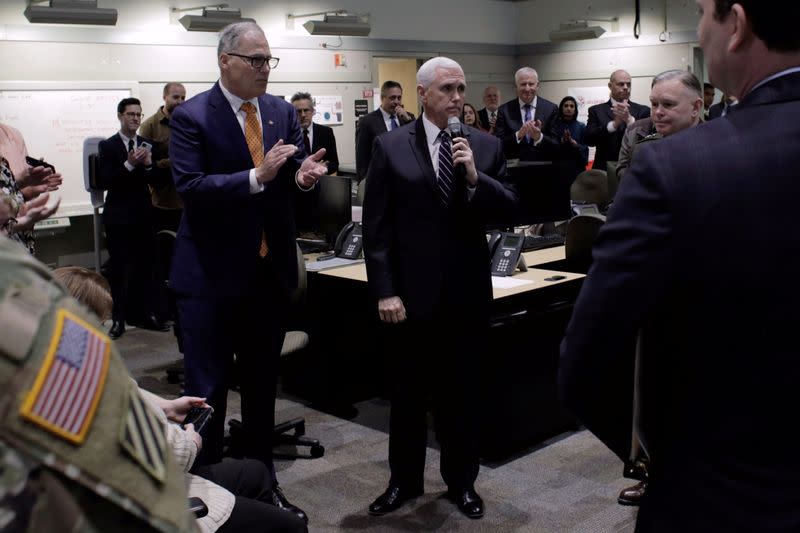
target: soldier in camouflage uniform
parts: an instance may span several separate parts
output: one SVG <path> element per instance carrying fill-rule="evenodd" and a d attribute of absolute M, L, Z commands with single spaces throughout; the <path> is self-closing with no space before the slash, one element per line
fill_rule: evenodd
<path fill-rule="evenodd" d="M 50 270 L 30 256 L 22 246 L 0 236 L 0 468 L 0 529 L 12 531 L 143 532 L 179 532 L 196 530 L 194 517 L 189 513 L 183 472 L 168 451 L 164 427 L 154 422 L 157 414 L 139 401 L 138 390 L 109 339 L 102 333 L 95 318 L 53 281 Z"/>

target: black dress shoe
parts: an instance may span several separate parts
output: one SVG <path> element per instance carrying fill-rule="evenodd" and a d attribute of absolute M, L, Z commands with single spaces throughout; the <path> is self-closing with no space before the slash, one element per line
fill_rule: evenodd
<path fill-rule="evenodd" d="M 618 497 L 618 503 L 622 505 L 632 506 L 636 506 L 640 505 L 641 501 L 645 494 L 647 489 L 647 481 L 641 481 L 635 485 L 624 489 L 621 491 Z"/>
<path fill-rule="evenodd" d="M 409 500 L 421 495 L 424 491 L 410 491 L 395 485 L 390 484 L 386 491 L 377 498 L 369 507 L 369 514 L 375 516 L 380 516 L 396 510 L 406 503 Z"/>
<path fill-rule="evenodd" d="M 624 465 L 623 476 L 630 479 L 634 479 L 640 481 L 647 481 L 648 477 L 647 460 L 638 459 L 626 461 Z"/>
<path fill-rule="evenodd" d="M 482 499 L 472 487 L 465 489 L 448 491 L 447 497 L 455 503 L 461 512 L 468 517 L 472 519 L 478 519 L 484 516 L 484 504 Z"/>
<path fill-rule="evenodd" d="M 165 331 L 169 330 L 169 326 L 157 320 L 154 315 L 149 315 L 143 319 L 132 324 L 139 328 L 155 331 Z"/>
<path fill-rule="evenodd" d="M 125 325 L 124 321 L 113 321 L 112 325 L 109 331 L 109 337 L 112 339 L 116 339 L 120 337 L 124 334 L 125 330 Z"/>
<path fill-rule="evenodd" d="M 292 513 L 302 520 L 307 524 L 308 522 L 308 518 L 305 512 L 298 507 L 289 502 L 279 487 L 275 486 L 267 495 L 267 502 L 282 510 Z"/>

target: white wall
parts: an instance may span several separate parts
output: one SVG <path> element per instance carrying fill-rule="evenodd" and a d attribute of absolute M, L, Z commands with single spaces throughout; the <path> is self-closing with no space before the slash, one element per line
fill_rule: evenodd
<path fill-rule="evenodd" d="M 539 70 L 542 96 L 557 102 L 571 87 L 604 86 L 611 71 L 625 67 L 634 77 L 633 99 L 646 103 L 651 77 L 662 70 L 692 66 L 692 42 L 696 17 L 693 0 L 666 0 L 669 31 L 658 39 L 664 27 L 664 0 L 642 0 L 642 39 L 631 38 L 633 0 L 603 0 L 587 5 L 584 0 L 533 0 L 526 2 L 505 2 L 494 0 L 407 0 L 401 4 L 368 0 L 302 1 L 227 0 L 231 6 L 256 19 L 265 28 L 275 56 L 281 57 L 280 67 L 271 73 L 270 93 L 288 95 L 300 89 L 316 94 L 342 94 L 344 106 L 344 124 L 335 128 L 341 163 L 354 163 L 354 120 L 353 101 L 377 83 L 374 56 L 394 56 L 425 58 L 440 54 L 452 57 L 463 65 L 468 82 L 467 101 L 481 108 L 483 87 L 492 83 L 500 88 L 502 102 L 514 98 L 513 73 L 521 65 L 530 65 Z M 216 33 L 185 32 L 171 6 L 186 7 L 199 5 L 194 0 L 99 0 L 100 7 L 114 7 L 120 12 L 116 28 L 31 24 L 22 16 L 27 0 L 0 0 L 0 69 L 5 83 L 38 85 L 44 82 L 71 87 L 84 82 L 94 86 L 124 84 L 142 99 L 145 113 L 150 115 L 161 103 L 161 88 L 166 81 L 186 82 L 190 97 L 217 80 Z M 373 30 L 370 38 L 344 38 L 340 49 L 336 38 L 307 36 L 300 19 L 292 27 L 285 15 L 328 10 L 342 9 L 369 14 Z M 525 44 L 547 41 L 547 33 L 562 21 L 591 17 L 620 17 L 619 31 L 593 41 L 557 44 Z M 336 67 L 333 59 L 336 52 L 346 55 L 346 67 Z"/>

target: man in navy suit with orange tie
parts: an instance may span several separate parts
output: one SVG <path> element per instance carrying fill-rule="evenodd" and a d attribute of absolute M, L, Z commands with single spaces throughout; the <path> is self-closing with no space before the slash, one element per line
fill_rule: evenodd
<path fill-rule="evenodd" d="M 364 203 L 364 246 L 369 286 L 394 353 L 389 358 L 393 384 L 390 425 L 389 460 L 391 475 L 387 489 L 369 506 L 369 514 L 382 515 L 393 511 L 423 492 L 426 440 L 426 399 L 431 396 L 438 438 L 441 443 L 441 474 L 448 487 L 448 496 L 470 519 L 483 517 L 484 505 L 474 486 L 478 473 L 476 406 L 482 350 L 487 335 L 492 294 L 489 253 L 485 237 L 487 220 L 500 220 L 514 209 L 517 196 L 497 180 L 506 174 L 506 163 L 499 140 L 472 127 L 461 126 L 461 133 L 451 137 L 447 119 L 461 116 L 466 85 L 462 67 L 450 58 L 436 57 L 423 64 L 417 75 L 417 92 L 425 110 L 419 119 L 376 138 Z"/>
<path fill-rule="evenodd" d="M 170 153 L 175 184 L 186 208 L 177 235 L 170 284 L 175 293 L 183 338 L 187 394 L 203 397 L 216 410 L 205 430 L 201 461 L 207 463 L 221 461 L 228 382 L 234 353 L 239 371 L 241 393 L 244 455 L 264 461 L 274 478 L 272 447 L 277 366 L 285 331 L 284 319 L 291 289 L 297 284 L 297 261 L 291 197 L 296 188 L 310 189 L 325 172 L 323 149 L 306 158 L 295 109 L 291 104 L 266 92 L 270 71 L 278 65 L 262 30 L 256 23 L 231 24 L 221 31 L 218 49 L 219 80 L 211 89 L 192 98 L 175 111 L 171 120 Z M 274 481 L 275 488 L 267 498 L 273 503 L 307 520 L 305 513 L 288 502 Z"/>
<path fill-rule="evenodd" d="M 593 249 L 594 262 L 586 277 L 562 345 L 559 374 L 562 398 L 592 432 L 623 460 L 629 456 L 633 415 L 634 354 L 626 347 L 639 331 L 637 426 L 642 445 L 650 457 L 648 488 L 637 517 L 636 532 L 800 531 L 800 457 L 796 440 L 781 434 L 797 416 L 800 399 L 800 346 L 797 341 L 797 326 L 800 322 L 800 239 L 796 238 L 797 217 L 790 203 L 800 195 L 800 35 L 796 29 L 800 4 L 766 0 L 696 0 L 700 17 L 697 33 L 712 84 L 740 100 L 724 120 L 715 120 L 642 146 L 621 183 L 613 207 Z"/>

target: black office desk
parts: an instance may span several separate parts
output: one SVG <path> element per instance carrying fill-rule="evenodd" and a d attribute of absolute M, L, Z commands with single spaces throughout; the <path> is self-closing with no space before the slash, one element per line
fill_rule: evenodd
<path fill-rule="evenodd" d="M 481 410 L 479 414 L 481 456 L 489 461 L 501 459 L 576 426 L 575 420 L 562 408 L 557 399 L 556 383 L 559 345 L 583 278 L 580 274 L 531 268 L 528 272 L 515 274 L 515 278 L 533 280 L 534 284 L 508 289 L 495 288 L 492 309 L 493 320 L 489 338 L 491 348 L 482 369 Z M 304 365 L 303 384 L 307 391 L 294 391 L 310 398 L 318 404 L 333 404 L 333 410 L 342 403 L 353 403 L 384 394 L 386 390 L 381 330 L 385 327 L 379 320 L 368 295 L 365 266 L 361 264 L 309 273 L 309 305 L 314 327 L 311 331 L 314 363 Z M 527 264 L 534 266 L 563 259 L 563 247 L 525 253 Z M 543 281 L 554 275 L 564 276 L 563 280 Z"/>

